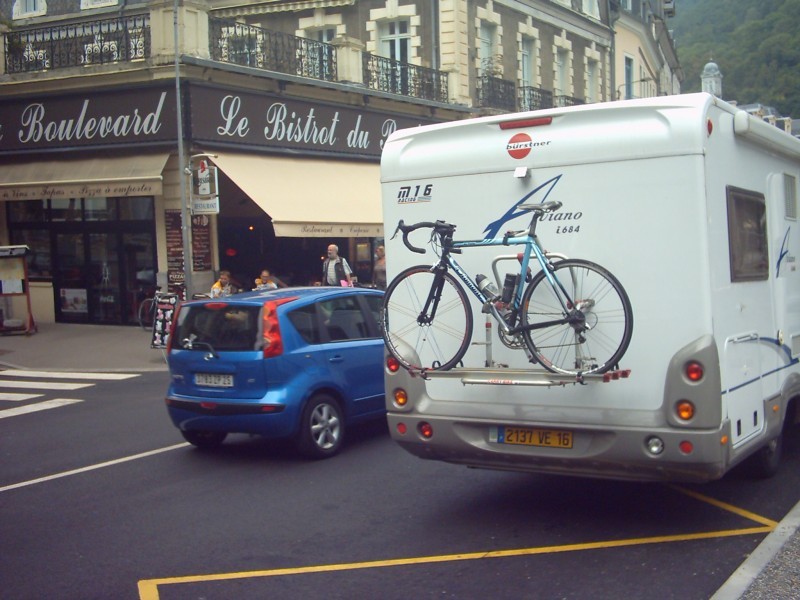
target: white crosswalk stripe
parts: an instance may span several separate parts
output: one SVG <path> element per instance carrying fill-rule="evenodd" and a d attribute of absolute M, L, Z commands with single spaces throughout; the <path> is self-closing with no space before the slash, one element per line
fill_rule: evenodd
<path fill-rule="evenodd" d="M 58 382 L 36 381 L 6 381 L 0 379 L 0 388 L 32 389 L 53 390 L 75 390 L 93 386 L 93 383 L 68 383 Z"/>
<path fill-rule="evenodd" d="M 139 374 L 131 373 L 118 373 L 66 372 L 53 372 L 22 370 L 8 370 L 0 372 L 0 375 L 4 377 L 33 378 L 67 379 L 84 380 L 124 380 L 140 376 Z"/>
<path fill-rule="evenodd" d="M 0 393 L 0 401 L 19 402 L 34 399 L 42 396 L 42 394 L 30 394 L 14 393 L 8 392 L 6 393 Z"/>
<path fill-rule="evenodd" d="M 117 381 L 129 379 L 140 376 L 135 373 L 48 372 L 44 371 L 13 370 L 0 371 L 0 407 L 6 402 L 23 402 L 42 398 L 45 394 L 37 393 L 18 393 L 4 390 L 9 389 L 51 391 L 72 391 L 91 387 L 102 381 Z M 22 415 L 62 407 L 81 402 L 84 400 L 69 398 L 56 398 L 9 408 L 0 408 L 0 419 Z M 74 381 L 46 381 L 54 379 Z M 74 383 L 77 379 L 85 382 Z"/>
<path fill-rule="evenodd" d="M 66 405 L 83 402 L 79 399 L 65 399 L 59 398 L 18 407 L 2 410 L 0 410 L 0 419 L 35 412 L 56 408 Z"/>

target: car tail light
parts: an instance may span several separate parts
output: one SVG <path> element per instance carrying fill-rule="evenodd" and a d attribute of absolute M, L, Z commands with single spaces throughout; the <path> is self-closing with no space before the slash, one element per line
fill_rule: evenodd
<path fill-rule="evenodd" d="M 168 356 L 172 349 L 173 343 L 173 336 L 178 320 L 179 313 L 181 309 L 181 303 L 179 302 L 175 310 L 175 312 L 170 323 L 169 328 L 167 339 L 166 353 Z"/>
<path fill-rule="evenodd" d="M 283 347 L 278 317 L 277 311 L 277 307 L 285 303 L 295 300 L 297 297 L 291 297 L 265 302 L 263 314 L 263 357 L 268 358 L 281 355 L 283 351 Z"/>

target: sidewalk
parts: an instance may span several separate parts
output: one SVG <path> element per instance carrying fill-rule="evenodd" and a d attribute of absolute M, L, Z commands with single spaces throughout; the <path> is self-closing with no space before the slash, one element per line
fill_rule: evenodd
<path fill-rule="evenodd" d="M 46 323 L 38 325 L 38 332 L 28 335 L 14 335 L 0 336 L 0 368 L 9 368 L 31 370 L 105 372 L 126 372 L 167 371 L 163 350 L 150 348 L 150 332 L 134 326 L 115 326 L 76 324 Z"/>
<path fill-rule="evenodd" d="M 166 371 L 165 353 L 161 350 L 150 348 L 150 332 L 134 327 L 74 324 L 40 324 L 38 333 L 28 335 L 0 336 L 0 368 L 68 372 L 133 372 Z M 800 502 L 786 516 L 776 529 L 752 553 L 713 596 L 711 600 L 787 600 L 800 597 Z"/>

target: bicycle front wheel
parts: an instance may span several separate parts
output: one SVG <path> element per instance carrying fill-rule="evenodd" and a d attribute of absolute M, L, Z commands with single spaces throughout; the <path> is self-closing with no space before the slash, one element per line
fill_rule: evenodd
<path fill-rule="evenodd" d="M 139 324 L 142 329 L 150 329 L 153 323 L 154 307 L 154 298 L 146 298 L 140 303 L 138 311 L 138 318 Z"/>
<path fill-rule="evenodd" d="M 447 370 L 457 365 L 465 354 L 472 339 L 473 319 L 467 296 L 459 283 L 449 273 L 435 274 L 431 271 L 432 266 L 416 266 L 405 270 L 392 280 L 385 294 L 382 323 L 384 340 L 390 354 L 408 369 Z M 438 302 L 434 301 L 438 293 Z"/>
<path fill-rule="evenodd" d="M 535 326 L 571 317 L 571 322 L 523 330 L 523 337 L 530 352 L 543 367 L 552 372 L 571 375 L 578 374 L 602 373 L 615 367 L 627 349 L 632 336 L 633 316 L 630 301 L 620 282 L 604 268 L 594 263 L 578 259 L 568 259 L 554 262 L 552 274 L 564 288 L 553 287 L 540 270 L 525 291 L 522 302 L 522 325 Z"/>

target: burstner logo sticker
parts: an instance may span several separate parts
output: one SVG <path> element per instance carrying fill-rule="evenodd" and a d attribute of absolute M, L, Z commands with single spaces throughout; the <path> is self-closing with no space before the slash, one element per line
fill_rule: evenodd
<path fill-rule="evenodd" d="M 512 158 L 519 159 L 525 158 L 530 152 L 533 145 L 531 137 L 525 133 L 516 133 L 509 141 L 507 145 L 507 151 Z"/>

